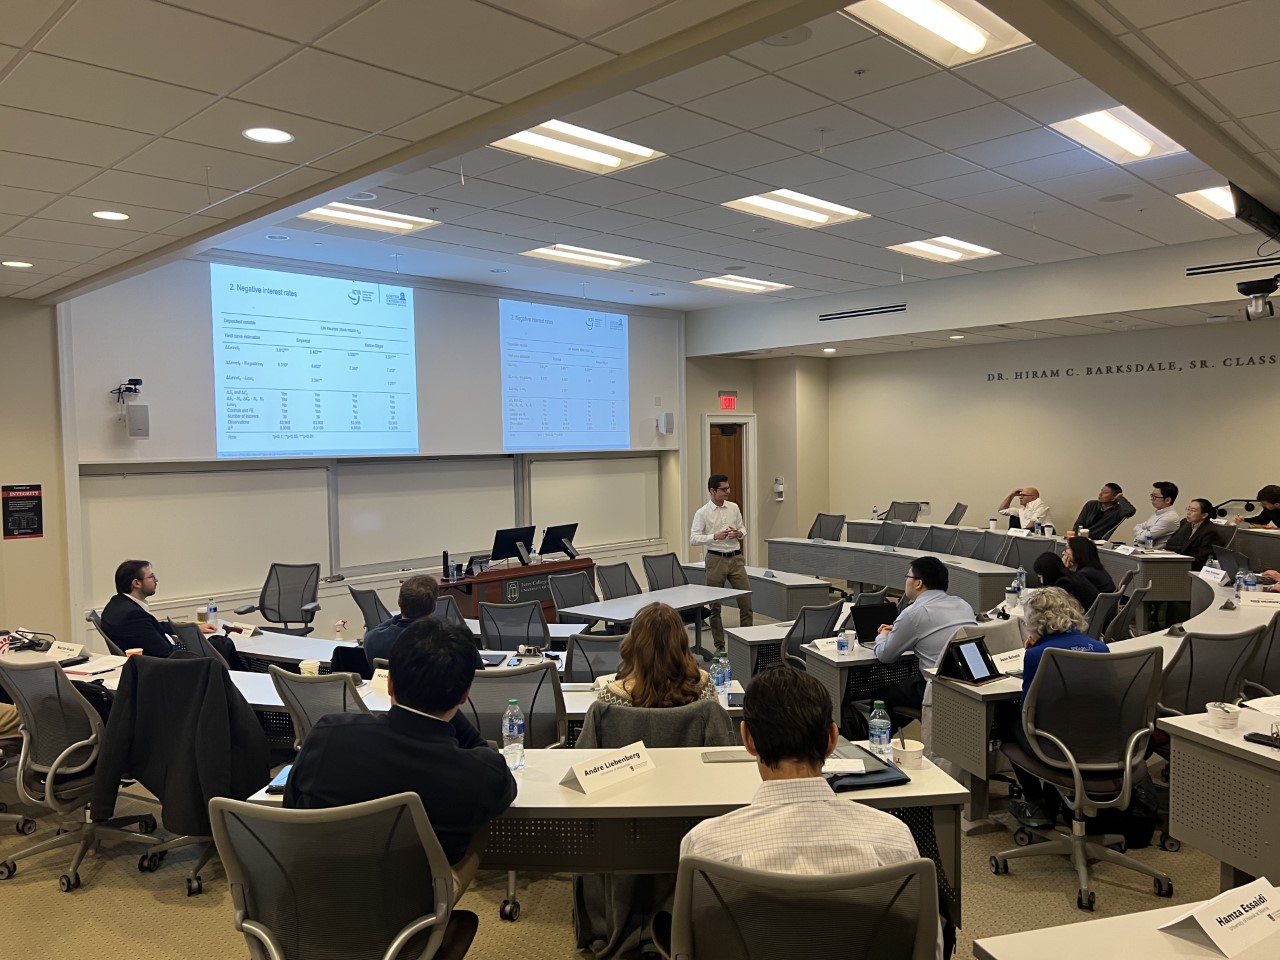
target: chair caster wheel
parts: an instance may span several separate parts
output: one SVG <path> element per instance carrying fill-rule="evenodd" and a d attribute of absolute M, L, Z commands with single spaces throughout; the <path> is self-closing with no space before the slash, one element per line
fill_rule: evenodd
<path fill-rule="evenodd" d="M 519 919 L 520 911 L 520 906 L 519 901 L 513 900 L 504 900 L 500 907 L 500 918 L 505 921 L 514 922 Z"/>
<path fill-rule="evenodd" d="M 15 825 L 16 833 L 23 835 L 31 835 L 36 831 L 37 827 L 36 821 L 29 818 L 25 818 Z"/>
<path fill-rule="evenodd" d="M 994 875 L 1008 874 L 1008 860 L 992 855 L 989 860 L 989 868 Z"/>
<path fill-rule="evenodd" d="M 148 872 L 153 873 L 157 871 L 164 857 L 164 853 L 141 854 L 138 863 L 138 868 L 140 872 Z"/>
<path fill-rule="evenodd" d="M 1023 791 L 1020 784 L 1016 783 L 1012 783 L 1008 788 L 1007 796 L 1011 799 L 1023 799 Z"/>
<path fill-rule="evenodd" d="M 1165 882 L 1157 878 L 1154 881 L 1155 892 L 1157 896 L 1164 898 L 1172 898 L 1174 894 L 1174 888 L 1172 880 Z"/>
<path fill-rule="evenodd" d="M 62 892 L 66 893 L 79 888 L 81 885 L 81 880 L 77 871 L 69 875 L 64 874 L 59 877 L 59 888 Z"/>
<path fill-rule="evenodd" d="M 193 879 L 189 877 L 186 881 L 186 895 L 190 897 L 202 894 L 203 888 L 202 877 L 197 877 Z"/>
<path fill-rule="evenodd" d="M 139 822 L 137 828 L 139 833 L 146 834 L 151 834 L 156 832 L 158 826 L 156 818 L 152 815 L 148 815 Z"/>
<path fill-rule="evenodd" d="M 12 861 L 0 862 L 0 880 L 5 880 L 11 878 L 16 874 L 18 867 L 16 862 Z"/>
<path fill-rule="evenodd" d="M 1181 844 L 1179 840 L 1166 833 L 1162 833 L 1160 837 L 1160 845 L 1163 850 L 1170 852 L 1176 852 L 1180 850 Z"/>
<path fill-rule="evenodd" d="M 1029 845 L 1032 841 L 1033 837 L 1029 830 L 1024 827 L 1019 827 L 1014 833 L 1013 837 L 1016 845 L 1021 847 Z"/>
<path fill-rule="evenodd" d="M 1077 897 L 1077 907 L 1082 910 L 1086 910 L 1092 913 L 1095 909 L 1096 901 L 1096 896 L 1094 892 L 1090 891 L 1086 900 L 1084 892 L 1080 890 Z"/>

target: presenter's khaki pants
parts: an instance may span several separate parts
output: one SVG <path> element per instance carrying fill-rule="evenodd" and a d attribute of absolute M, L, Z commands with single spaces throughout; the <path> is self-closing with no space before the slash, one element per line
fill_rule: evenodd
<path fill-rule="evenodd" d="M 749 590 L 750 586 L 745 567 L 745 560 L 741 553 L 735 556 L 724 556 L 712 550 L 707 550 L 705 559 L 706 585 L 710 587 L 721 587 L 727 584 L 734 589 Z M 726 648 L 720 603 L 711 603 L 710 608 L 710 622 L 715 650 L 722 651 Z M 752 597 L 749 593 L 735 599 L 739 614 L 739 625 L 744 627 L 753 625 Z"/>

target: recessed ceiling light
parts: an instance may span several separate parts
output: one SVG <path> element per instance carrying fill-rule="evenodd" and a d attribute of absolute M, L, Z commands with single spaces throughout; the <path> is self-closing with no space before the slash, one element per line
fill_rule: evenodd
<path fill-rule="evenodd" d="M 948 340 L 956 341 L 965 339 L 964 335 L 960 335 L 950 335 Z"/>
<path fill-rule="evenodd" d="M 93 217 L 103 220 L 112 221 L 126 221 L 130 219 L 130 215 L 116 211 L 104 210 L 91 213 Z"/>
<path fill-rule="evenodd" d="M 531 128 L 491 143 L 496 148 L 596 174 L 609 174 L 665 156 L 660 152 L 646 147 L 557 120 L 550 120 Z"/>
<path fill-rule="evenodd" d="M 1184 152 L 1184 148 L 1169 138 L 1126 107 L 1121 106 L 1084 115 L 1049 125 L 1055 130 L 1105 158 L 1117 163 L 1126 163 Z"/>
<path fill-rule="evenodd" d="M 296 137 L 286 131 L 275 128 L 265 127 L 255 127 L 243 130 L 241 135 L 245 138 L 255 142 L 269 144 L 282 144 L 294 141 Z"/>
<path fill-rule="evenodd" d="M 420 231 L 437 225 L 439 221 L 339 202 L 332 202 L 321 207 L 299 214 L 301 218 L 354 227 L 392 234 L 404 235 Z"/>
<path fill-rule="evenodd" d="M 964 241 L 948 237 L 938 237 L 923 241 L 915 241 L 888 246 L 889 249 L 937 262 L 952 263 L 999 255 L 997 251 Z"/>
<path fill-rule="evenodd" d="M 973 0 L 861 0 L 844 8 L 843 13 L 895 39 L 945 67 L 951 67 L 996 55 L 1030 43 L 1029 39 Z"/>
<path fill-rule="evenodd" d="M 795 46 L 812 37 L 812 29 L 807 26 L 801 25 L 779 34 L 769 37 L 762 41 L 764 44 L 779 47 Z"/>
<path fill-rule="evenodd" d="M 1228 219 L 1235 216 L 1235 207 L 1230 188 L 1225 186 L 1218 186 L 1176 195 L 1178 199 L 1191 206 L 1201 213 L 1214 219 Z"/>
<path fill-rule="evenodd" d="M 275 234 L 270 234 L 265 236 L 266 239 L 276 241 L 285 241 L 290 239 L 289 235 Z"/>
<path fill-rule="evenodd" d="M 823 353 L 831 354 L 837 352 L 836 348 L 832 347 L 826 347 L 821 349 Z"/>
<path fill-rule="evenodd" d="M 759 216 L 806 228 L 822 227 L 864 218 L 870 216 L 860 211 L 786 189 L 779 189 L 765 194 L 747 197 L 723 203 L 726 207 Z"/>
<path fill-rule="evenodd" d="M 370 202 L 377 199 L 377 194 L 370 191 L 361 191 L 345 197 L 346 200 L 356 202 Z"/>
<path fill-rule="evenodd" d="M 734 275 L 719 276 L 692 281 L 691 283 L 719 288 L 738 292 L 753 293 L 773 292 L 792 288 L 788 285 L 773 282 Z"/>
<path fill-rule="evenodd" d="M 33 264 L 29 262 L 16 260 L 9 260 L 0 262 L 0 265 L 11 268 L 20 269 L 24 269 L 33 267 Z"/>
<path fill-rule="evenodd" d="M 520 255 L 601 269 L 615 269 L 633 266 L 649 262 L 643 259 L 564 244 L 555 244 L 546 247 L 524 252 Z"/>

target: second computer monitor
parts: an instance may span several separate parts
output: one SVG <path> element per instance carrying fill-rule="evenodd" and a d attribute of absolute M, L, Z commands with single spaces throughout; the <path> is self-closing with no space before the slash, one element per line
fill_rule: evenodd
<path fill-rule="evenodd" d="M 546 527 L 538 554 L 545 556 L 549 554 L 565 553 L 572 558 L 576 557 L 577 551 L 573 549 L 573 541 L 577 533 L 578 523 L 569 523 Z"/>
<path fill-rule="evenodd" d="M 533 548 L 534 526 L 501 529 L 496 531 L 490 558 L 491 562 L 496 562 L 507 559 L 520 559 L 522 563 L 527 563 Z"/>

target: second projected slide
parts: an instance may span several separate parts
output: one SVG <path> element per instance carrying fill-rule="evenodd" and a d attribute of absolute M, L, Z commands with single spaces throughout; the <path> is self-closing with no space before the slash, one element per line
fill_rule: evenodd
<path fill-rule="evenodd" d="M 504 451 L 564 451 L 627 449 L 630 445 L 629 395 L 628 316 L 605 312 L 503 300 L 499 301 L 500 319 Z"/>
<path fill-rule="evenodd" d="M 413 292 L 411 288 L 218 264 L 211 264 L 211 278 L 217 457 L 222 458 L 417 454 L 418 444 Z"/>

